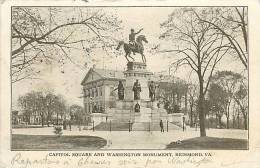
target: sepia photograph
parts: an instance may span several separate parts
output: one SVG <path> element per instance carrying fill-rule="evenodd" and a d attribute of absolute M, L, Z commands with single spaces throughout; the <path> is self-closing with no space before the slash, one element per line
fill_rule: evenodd
<path fill-rule="evenodd" d="M 124 150 L 249 150 L 249 51 L 248 6 L 134 6 L 11 6 L 10 41 L 6 40 L 11 46 L 10 58 L 11 108 L 10 118 L 11 128 L 10 147 L 12 151 L 37 151 Z"/>

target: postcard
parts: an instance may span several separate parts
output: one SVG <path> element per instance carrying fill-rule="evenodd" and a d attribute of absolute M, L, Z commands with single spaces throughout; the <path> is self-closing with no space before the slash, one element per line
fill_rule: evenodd
<path fill-rule="evenodd" d="M 197 167 L 260 168 L 260 157 L 259 93 L 259 28 L 257 20 L 259 13 L 259 3 L 255 1 L 177 1 L 107 1 L 4 1 L 1 5 L 1 126 L 1 154 L 0 167 L 27 168 L 77 167 L 82 168 L 109 168 L 124 167 L 128 168 L 187 167 Z"/>

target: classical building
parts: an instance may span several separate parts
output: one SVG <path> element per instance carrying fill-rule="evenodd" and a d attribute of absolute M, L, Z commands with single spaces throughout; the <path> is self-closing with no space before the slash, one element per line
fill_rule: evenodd
<path fill-rule="evenodd" d="M 84 104 L 85 113 L 89 114 L 94 113 L 105 113 L 108 109 L 113 107 L 115 106 L 115 102 L 117 98 L 117 91 L 116 89 L 119 82 L 120 81 L 122 81 L 125 86 L 125 80 L 124 75 L 122 71 L 107 70 L 103 69 L 91 68 L 87 74 L 86 75 L 81 84 L 83 86 Z"/>
<path fill-rule="evenodd" d="M 166 100 L 177 105 L 179 105 L 181 110 L 187 110 L 187 98 L 184 93 L 181 95 L 177 93 L 179 92 L 173 93 L 171 89 L 175 83 L 182 81 L 180 79 L 170 76 L 156 75 L 145 70 L 147 68 L 135 63 L 133 68 L 137 69 L 132 69 L 128 65 L 128 70 L 123 72 L 124 71 L 119 71 L 103 69 L 91 68 L 86 75 L 81 84 L 83 87 L 83 95 L 84 109 L 89 121 L 94 117 L 103 118 L 103 120 L 107 120 L 113 112 L 110 111 L 118 111 L 118 113 L 122 113 L 122 109 L 118 110 L 118 107 L 124 106 L 123 109 L 127 109 L 127 102 L 133 101 L 133 97 L 132 86 L 134 82 L 137 78 L 140 80 L 142 87 L 141 97 L 144 98 L 140 102 L 143 106 L 147 106 L 143 104 L 149 101 L 149 93 L 148 88 L 149 82 L 154 81 L 158 87 L 156 95 L 158 101 L 156 103 L 164 109 L 164 104 L 163 104 Z M 125 88 L 125 98 L 124 102 L 118 101 L 117 88 L 119 81 L 123 81 L 122 82 Z M 142 82 L 142 79 L 147 79 L 147 82 Z"/>

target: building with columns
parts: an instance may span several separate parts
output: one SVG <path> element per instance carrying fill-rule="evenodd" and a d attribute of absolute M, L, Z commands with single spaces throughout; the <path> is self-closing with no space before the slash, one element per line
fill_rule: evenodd
<path fill-rule="evenodd" d="M 105 113 L 108 109 L 113 107 L 115 102 L 117 98 L 117 91 L 116 89 L 118 84 L 120 80 L 125 84 L 125 82 L 124 75 L 122 71 L 117 71 L 101 69 L 91 68 L 86 75 L 81 84 L 83 87 L 83 94 L 84 99 L 83 101 L 84 105 L 85 113 L 90 115 L 92 113 Z"/>
<path fill-rule="evenodd" d="M 102 117 L 105 118 L 110 110 L 116 108 L 116 103 L 118 99 L 117 92 L 117 88 L 119 81 L 122 81 L 124 87 L 127 87 L 126 80 L 126 75 L 129 75 L 121 71 L 109 70 L 105 69 L 91 68 L 86 75 L 81 84 L 83 87 L 83 94 L 84 110 L 87 115 L 88 121 L 90 121 L 93 113 Z M 172 76 L 167 76 L 151 74 L 149 80 L 150 81 L 154 81 L 158 87 L 156 94 L 158 101 L 162 102 L 166 100 L 170 102 L 171 104 L 178 105 L 182 111 L 184 114 L 187 110 L 187 98 L 186 94 L 179 94 L 178 87 L 173 84 L 183 82 L 183 81 L 179 79 Z M 125 97 L 127 99 L 126 94 Z M 161 105 L 162 107 L 165 105 Z"/>

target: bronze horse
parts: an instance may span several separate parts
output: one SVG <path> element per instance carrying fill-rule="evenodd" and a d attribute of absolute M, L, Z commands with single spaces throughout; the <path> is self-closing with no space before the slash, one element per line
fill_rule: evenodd
<path fill-rule="evenodd" d="M 145 36 L 143 35 L 139 35 L 136 39 L 136 45 L 134 46 L 124 42 L 125 41 L 119 41 L 119 43 L 116 49 L 116 50 L 120 50 L 118 49 L 123 45 L 125 53 L 125 57 L 129 63 L 129 61 L 128 57 L 129 57 L 134 61 L 135 61 L 133 57 L 131 57 L 131 53 L 133 52 L 141 54 L 143 63 L 146 63 L 146 59 L 144 53 L 143 55 L 144 48 L 142 42 L 143 40 L 146 44 L 147 43 L 149 42 L 147 41 Z"/>

